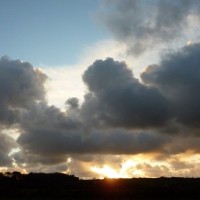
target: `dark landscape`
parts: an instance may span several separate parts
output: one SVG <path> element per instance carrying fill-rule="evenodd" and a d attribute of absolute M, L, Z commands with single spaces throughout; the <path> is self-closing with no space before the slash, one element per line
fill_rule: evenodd
<path fill-rule="evenodd" d="M 80 199 L 137 199 L 135 200 L 144 199 L 200 199 L 200 178 L 190 178 L 172 177 L 168 178 L 164 177 L 156 178 L 142 178 L 120 179 L 111 179 L 105 178 L 101 180 L 100 179 L 82 180 L 77 177 L 60 173 L 53 173 L 49 174 L 41 173 L 36 173 L 22 174 L 19 172 L 8 172 L 0 174 L 0 199 L 6 199 L 10 200 L 15 199 L 32 199 L 30 200 L 41 199 Z"/>

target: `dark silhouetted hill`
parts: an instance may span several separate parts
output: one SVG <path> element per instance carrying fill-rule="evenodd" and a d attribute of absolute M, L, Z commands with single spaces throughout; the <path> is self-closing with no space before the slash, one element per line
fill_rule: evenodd
<path fill-rule="evenodd" d="M 17 199 L 23 200 L 28 199 L 32 200 L 51 199 L 55 200 L 60 199 L 105 199 L 133 199 L 137 200 L 142 199 L 165 199 L 163 200 L 172 199 L 200 199 L 200 178 L 183 178 L 175 177 L 167 178 L 163 177 L 159 178 L 142 178 L 120 179 L 106 179 L 101 180 L 97 179 L 87 180 L 82 180 L 77 177 L 60 173 L 52 173 L 48 174 L 42 173 L 36 173 L 22 174 L 19 172 L 7 172 L 5 173 L 0 173 L 0 199 Z"/>

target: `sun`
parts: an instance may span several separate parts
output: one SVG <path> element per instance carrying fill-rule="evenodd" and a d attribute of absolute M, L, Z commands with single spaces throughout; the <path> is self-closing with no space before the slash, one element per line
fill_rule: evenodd
<path fill-rule="evenodd" d="M 104 177 L 109 178 L 120 178 L 120 174 L 115 170 L 109 166 L 105 165 L 102 167 L 102 168 L 94 166 L 95 167 L 91 167 L 91 170 L 96 173 L 102 176 L 100 177 L 102 178 L 106 178 Z"/>

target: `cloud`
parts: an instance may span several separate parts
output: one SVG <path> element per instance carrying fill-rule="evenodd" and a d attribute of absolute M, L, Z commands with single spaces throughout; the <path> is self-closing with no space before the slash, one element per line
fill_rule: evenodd
<path fill-rule="evenodd" d="M 15 140 L 10 137 L 6 135 L 1 133 L 0 136 L 0 167 L 8 167 L 12 165 L 12 160 L 10 156 L 9 158 L 9 154 L 13 148 L 15 148 L 17 145 L 15 141 Z"/>
<path fill-rule="evenodd" d="M 170 43 L 172 44 L 175 39 L 185 38 L 191 37 L 191 31 L 198 27 L 198 23 L 194 23 L 194 17 L 199 18 L 199 12 L 200 4 L 198 0 L 189 1 L 185 0 L 172 1 L 172 0 L 154 0 L 149 1 L 141 0 L 118 0 L 114 1 L 105 1 L 104 5 L 104 9 L 102 9 L 98 17 L 102 24 L 114 35 L 116 39 L 126 44 L 128 48 L 128 52 L 136 56 L 143 54 L 147 50 L 151 50 L 154 48 L 164 44 L 165 46 Z M 194 38 L 198 35 L 196 31 L 196 35 Z"/>
<path fill-rule="evenodd" d="M 184 42 L 198 38 L 199 9 L 200 5 L 198 0 L 189 1 L 185 0 L 174 1 L 170 0 L 111 0 L 104 1 L 106 6 L 99 17 L 101 23 L 109 29 L 114 36 L 116 40 L 107 40 L 96 43 L 85 51 L 85 55 L 77 65 L 70 68 L 44 68 L 45 74 L 40 70 L 34 68 L 30 63 L 17 60 L 11 60 L 5 56 L 0 59 L 0 167 L 9 167 L 9 169 L 24 169 L 28 171 L 41 171 L 45 172 L 58 171 L 70 172 L 83 177 L 95 176 L 94 172 L 90 171 L 91 167 L 103 168 L 108 166 L 126 176 L 137 176 L 144 175 L 149 177 L 174 175 L 183 176 L 198 176 L 200 143 L 199 130 L 200 115 L 199 108 L 200 97 L 199 64 L 200 44 L 191 44 L 178 51 L 172 51 L 162 57 L 160 63 L 148 66 L 137 80 L 130 67 L 141 61 L 140 66 L 135 66 L 135 71 L 157 59 L 155 54 L 170 46 L 176 46 L 176 41 L 185 40 Z M 15 140 L 2 132 L 13 124 L 17 130 L 18 138 Z M 117 61 L 115 60 L 126 60 L 126 62 Z M 18 152 L 14 151 L 14 147 L 18 149 Z M 85 85 L 81 81 L 81 75 Z"/>
<path fill-rule="evenodd" d="M 79 104 L 79 100 L 76 98 L 75 97 L 67 99 L 66 104 L 67 105 L 71 107 L 69 108 L 75 109 L 73 108 L 78 108 Z"/>
<path fill-rule="evenodd" d="M 148 66 L 145 71 L 140 75 L 144 83 L 150 86 L 152 86 L 158 89 L 168 101 L 171 109 L 171 114 L 174 119 L 186 126 L 197 126 L 199 129 L 200 115 L 199 107 L 200 97 L 199 93 L 200 81 L 199 77 L 200 75 L 199 61 L 200 49 L 200 42 L 192 45 L 186 46 L 176 52 L 172 52 L 164 56 L 160 63 L 161 64 Z M 191 133 L 191 129 L 189 132 Z"/>
<path fill-rule="evenodd" d="M 29 150 L 39 155 L 40 154 L 45 157 L 53 157 L 53 155 L 64 155 L 63 160 L 65 160 L 67 154 L 131 154 L 144 153 L 149 151 L 153 151 L 160 150 L 160 147 L 167 141 L 168 141 L 166 137 L 163 137 L 156 134 L 141 133 L 127 132 L 124 130 L 101 131 L 95 131 L 88 136 L 84 135 L 80 132 L 76 131 L 65 131 L 64 133 L 58 130 L 55 132 L 47 130 L 42 130 L 44 131 L 31 132 L 21 135 L 18 141 L 24 148 Z"/>
<path fill-rule="evenodd" d="M 43 85 L 47 77 L 42 72 L 37 69 L 33 69 L 32 65 L 26 62 L 22 62 L 18 60 L 11 60 L 6 57 L 2 57 L 0 60 L 0 118 L 0 125 L 9 124 L 15 123 L 17 119 L 17 112 L 20 109 L 27 109 L 37 101 L 43 101 L 45 98 L 45 93 Z"/>
<path fill-rule="evenodd" d="M 22 133 L 17 140 L 22 150 L 14 155 L 16 162 L 21 163 L 41 163 L 47 165 L 53 165 L 66 162 L 67 158 L 71 156 L 77 159 L 77 155 L 83 155 L 108 154 L 133 154 L 155 152 L 161 152 L 165 153 L 165 147 L 172 139 L 166 135 L 159 134 L 152 130 L 163 126 L 168 118 L 166 101 L 158 90 L 152 87 L 148 87 L 140 83 L 133 75 L 131 71 L 124 62 L 117 62 L 110 58 L 103 60 L 98 60 L 85 71 L 82 78 L 89 88 L 82 105 L 78 105 L 78 98 L 71 98 L 66 101 L 68 105 L 67 110 L 63 111 L 53 106 L 48 106 L 45 102 L 31 108 L 24 114 L 20 124 L 21 125 Z M 146 132 L 144 128 L 148 129 Z"/>
<path fill-rule="evenodd" d="M 21 125 L 23 132 L 19 137 L 17 141 L 20 145 L 23 151 L 19 153 L 24 156 L 15 156 L 15 159 L 19 161 L 21 157 L 30 160 L 29 163 L 34 161 L 45 164 L 53 164 L 63 162 L 65 162 L 69 155 L 78 154 L 134 154 L 151 151 L 158 151 L 164 144 L 169 142 L 169 138 L 166 136 L 164 137 L 153 133 L 128 131 L 124 129 L 99 129 L 85 126 L 82 121 L 76 118 L 77 116 L 67 114 L 52 106 L 40 105 L 37 110 L 35 109 L 25 115 Z"/>
<path fill-rule="evenodd" d="M 49 106 L 44 102 L 32 107 L 22 116 L 20 124 L 22 132 L 17 141 L 22 150 L 14 156 L 16 162 L 40 163 L 47 165 L 56 165 L 59 163 L 65 163 L 68 158 L 71 157 L 79 162 L 87 155 L 124 155 L 144 153 L 144 154 L 155 153 L 161 154 L 167 156 L 178 154 L 191 150 L 195 152 L 199 152 L 197 138 L 194 137 L 194 129 L 190 128 L 190 123 L 183 123 L 181 116 L 176 109 L 183 104 L 183 111 L 191 105 L 184 104 L 198 97 L 198 61 L 199 43 L 185 47 L 177 52 L 172 52 L 164 57 L 159 65 L 150 65 L 141 75 L 142 83 L 133 76 L 132 72 L 124 62 L 119 62 L 109 58 L 105 60 L 97 60 L 83 73 L 83 80 L 88 89 L 83 102 L 80 106 L 77 98 L 69 98 L 66 102 L 66 110 L 62 111 L 54 106 Z M 197 105 L 192 102 L 191 106 Z M 88 159 L 94 159 L 89 156 Z M 184 99 L 181 95 L 185 95 Z M 195 129 L 197 133 L 199 129 Z"/>
<path fill-rule="evenodd" d="M 144 172 L 144 176 L 147 177 L 162 177 L 160 176 L 169 177 L 198 177 L 199 171 L 199 155 L 191 154 L 193 155 L 182 154 L 178 154 L 180 155 L 173 155 L 163 161 L 157 161 L 151 160 L 151 162 L 147 162 L 148 158 L 145 162 L 141 162 L 135 166 L 131 168 L 130 167 L 130 172 L 136 170 L 134 171 L 140 170 Z"/>
<path fill-rule="evenodd" d="M 44 65 L 40 66 L 45 74 L 48 74 L 49 81 L 45 81 L 46 94 L 46 98 L 49 105 L 53 105 L 63 109 L 65 104 L 66 99 L 73 97 L 78 98 L 80 103 L 83 102 L 85 92 L 86 88 L 82 80 L 82 75 L 89 65 L 95 61 L 93 60 L 102 59 L 106 59 L 107 57 L 111 57 L 117 60 L 125 60 L 125 57 L 127 63 L 127 57 L 125 53 L 123 53 L 125 49 L 122 44 L 116 41 L 111 39 L 102 40 L 89 45 L 85 47 L 78 60 L 76 64 L 71 65 L 55 66 L 48 66 Z M 141 66 L 144 67 L 143 63 Z"/>
<path fill-rule="evenodd" d="M 45 94 L 44 83 L 47 78 L 48 77 L 38 69 L 34 69 L 30 63 L 26 62 L 22 62 L 18 60 L 11 60 L 5 56 L 0 58 L 0 132 L 1 130 L 0 137 L 0 166 L 7 167 L 12 167 L 13 161 L 10 155 L 12 149 L 16 148 L 17 144 L 15 140 L 7 134 L 1 133 L 10 127 L 10 126 L 14 125 L 17 127 L 19 126 L 21 115 L 25 110 L 27 111 L 33 106 L 35 106 L 38 101 L 45 101 Z"/>
<path fill-rule="evenodd" d="M 142 154 L 147 156 L 154 155 L 154 160 L 166 162 L 174 156 L 191 152 L 198 155 L 200 151 L 199 145 L 199 117 L 198 106 L 200 98 L 198 90 L 200 86 L 199 77 L 199 63 L 198 56 L 200 52 L 200 43 L 184 47 L 178 51 L 172 51 L 162 57 L 160 63 L 148 66 L 141 75 L 141 81 L 133 76 L 132 71 L 125 62 L 120 62 L 110 58 L 103 60 L 97 60 L 84 71 L 82 78 L 87 88 L 82 104 L 78 98 L 73 97 L 67 98 L 65 110 L 50 105 L 45 100 L 45 91 L 44 86 L 47 76 L 40 71 L 32 67 L 29 63 L 10 60 L 4 57 L 0 61 L 0 94 L 1 111 L 12 115 L 14 120 L 1 119 L 0 124 L 16 125 L 20 136 L 15 140 L 4 134 L 0 134 L 0 151 L 0 165 L 13 167 L 12 160 L 20 168 L 31 170 L 36 169 L 43 172 L 50 166 L 49 171 L 58 169 L 69 172 L 72 168 L 81 176 L 94 175 L 94 173 L 87 173 L 87 169 L 92 165 L 102 168 L 101 163 L 109 163 L 119 169 L 121 164 L 114 165 L 113 162 L 123 162 L 123 156 L 137 155 Z M 157 176 L 156 171 L 163 175 L 164 170 L 172 170 L 172 174 L 177 172 L 178 166 L 183 169 L 182 174 L 186 174 L 184 167 L 191 167 L 182 165 L 184 161 L 180 160 L 174 161 L 170 160 L 170 167 L 165 164 L 153 165 L 146 163 L 141 163 L 133 168 L 129 167 L 129 174 L 131 170 L 144 170 L 148 176 Z M 9 154 L 14 147 L 18 147 L 21 151 Z M 116 155 L 121 157 L 115 160 Z"/>
<path fill-rule="evenodd" d="M 98 123 L 114 127 L 139 128 L 158 126 L 165 123 L 168 118 L 167 104 L 163 96 L 159 92 L 156 88 L 148 87 L 143 85 L 133 76 L 132 71 L 128 68 L 124 62 L 117 62 L 110 58 L 103 60 L 98 60 L 91 65 L 85 72 L 83 75 L 83 81 L 87 84 L 89 91 L 85 98 L 82 108 L 81 112 L 85 119 Z"/>

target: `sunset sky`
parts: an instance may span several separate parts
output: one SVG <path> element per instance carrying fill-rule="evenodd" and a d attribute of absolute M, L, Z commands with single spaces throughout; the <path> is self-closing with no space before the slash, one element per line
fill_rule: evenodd
<path fill-rule="evenodd" d="M 35 172 L 61 172 L 73 174 L 82 178 L 126 177 L 145 177 L 176 176 L 199 177 L 200 173 L 200 26 L 200 0 L 194 0 L 58 0 L 0 0 L 0 137 L 0 171 L 20 171 L 24 173 Z"/>

